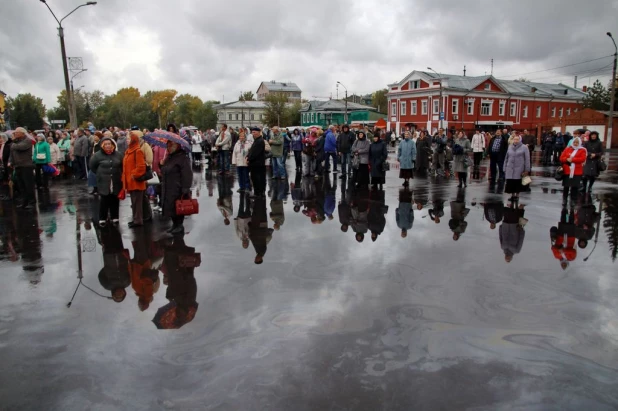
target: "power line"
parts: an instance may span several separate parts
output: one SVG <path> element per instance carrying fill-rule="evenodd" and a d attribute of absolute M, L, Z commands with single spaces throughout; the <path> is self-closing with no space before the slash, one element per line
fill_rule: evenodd
<path fill-rule="evenodd" d="M 601 72 L 605 70 L 609 70 L 609 68 L 614 64 L 610 62 L 610 64 L 606 66 L 593 68 L 585 70 L 581 70 L 576 72 L 561 74 L 563 75 L 556 75 L 527 79 L 530 81 L 534 81 L 548 79 L 564 78 L 571 77 L 575 75 L 579 75 L 578 76 L 587 74 L 589 75 L 593 75 L 598 72 Z M 580 77 L 585 79 L 586 77 Z"/>
<path fill-rule="evenodd" d="M 601 60 L 606 58 L 613 57 L 613 53 L 612 55 L 610 55 L 594 59 L 581 62 L 553 68 L 525 73 L 509 75 L 503 75 L 499 76 L 500 78 L 521 76 L 529 74 L 533 74 L 548 71 L 554 70 L 562 68 L 570 67 L 595 61 Z"/>

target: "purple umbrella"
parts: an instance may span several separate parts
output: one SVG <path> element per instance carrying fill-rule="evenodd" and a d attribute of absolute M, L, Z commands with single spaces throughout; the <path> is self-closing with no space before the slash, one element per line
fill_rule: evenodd
<path fill-rule="evenodd" d="M 174 133 L 162 130 L 156 130 L 148 134 L 144 135 L 144 140 L 149 144 L 161 147 L 166 148 L 167 144 L 167 141 L 172 141 L 180 145 L 183 150 L 190 152 L 191 148 L 190 144 L 185 140 L 178 135 Z"/>

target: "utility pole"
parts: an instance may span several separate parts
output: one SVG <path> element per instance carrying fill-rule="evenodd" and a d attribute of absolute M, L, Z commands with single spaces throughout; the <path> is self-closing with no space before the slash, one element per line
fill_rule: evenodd
<path fill-rule="evenodd" d="M 463 75 L 465 78 L 466 74 L 466 65 L 464 65 L 463 71 Z"/>
<path fill-rule="evenodd" d="M 45 4 L 58 24 L 58 31 L 60 39 L 61 53 L 62 58 L 65 84 L 65 89 L 67 96 L 67 103 L 71 127 L 76 128 L 78 127 L 73 108 L 74 104 L 73 95 L 71 91 L 68 71 L 67 60 L 64 38 L 64 30 L 62 26 L 62 21 L 68 17 L 78 9 L 85 6 L 96 5 L 96 1 L 90 1 L 77 7 L 60 20 L 57 18 L 45 0 L 39 0 Z"/>
<path fill-rule="evenodd" d="M 345 106 L 344 123 L 347 124 L 348 124 L 348 92 L 347 87 L 340 82 L 338 80 L 337 85 L 342 85 L 340 86 L 344 87 L 345 93 Z M 338 86 L 337 89 L 338 91 Z"/>
<path fill-rule="evenodd" d="M 606 148 L 607 150 L 611 149 L 612 140 L 613 116 L 614 108 L 615 104 L 616 88 L 616 81 L 618 53 L 618 47 L 611 33 L 612 32 L 607 32 L 607 36 L 609 36 L 613 43 L 615 47 L 613 67 L 611 83 L 611 95 L 609 111 L 607 131 Z"/>

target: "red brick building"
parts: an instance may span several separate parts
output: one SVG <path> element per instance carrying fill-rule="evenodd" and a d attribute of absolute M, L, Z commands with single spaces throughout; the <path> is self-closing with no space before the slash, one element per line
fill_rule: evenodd
<path fill-rule="evenodd" d="M 414 124 L 418 127 L 432 131 L 440 126 L 440 93 L 442 88 L 442 109 L 443 115 L 442 126 L 446 129 L 463 129 L 471 132 L 477 127 L 486 130 L 493 130 L 497 128 L 513 128 L 519 130 L 527 129 L 532 133 L 540 134 L 542 124 L 568 116 L 581 109 L 581 101 L 586 94 L 582 91 L 562 84 L 551 84 L 510 80 L 499 80 L 492 76 L 469 77 L 449 74 L 438 75 L 432 72 L 413 71 L 400 82 L 388 85 L 388 115 L 387 122 L 391 130 L 396 130 L 398 134 L 403 127 Z"/>

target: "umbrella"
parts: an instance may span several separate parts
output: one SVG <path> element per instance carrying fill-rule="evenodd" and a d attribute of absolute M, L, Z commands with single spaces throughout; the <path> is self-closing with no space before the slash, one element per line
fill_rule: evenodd
<path fill-rule="evenodd" d="M 180 145 L 182 149 L 186 151 L 190 151 L 191 147 L 189 143 L 178 135 L 177 134 L 162 130 L 156 130 L 148 134 L 144 135 L 144 141 L 152 145 L 161 147 L 166 148 L 167 144 L 167 141 L 172 141 Z"/>
<path fill-rule="evenodd" d="M 193 320 L 197 311 L 199 305 L 197 302 L 190 305 L 184 318 L 178 318 L 177 310 L 178 308 L 176 301 L 172 301 L 159 309 L 152 320 L 158 329 L 178 329 Z"/>
<path fill-rule="evenodd" d="M 192 143 L 192 135 L 190 129 L 184 127 L 180 129 L 179 133 L 181 138 L 183 138 L 190 146 Z"/>

